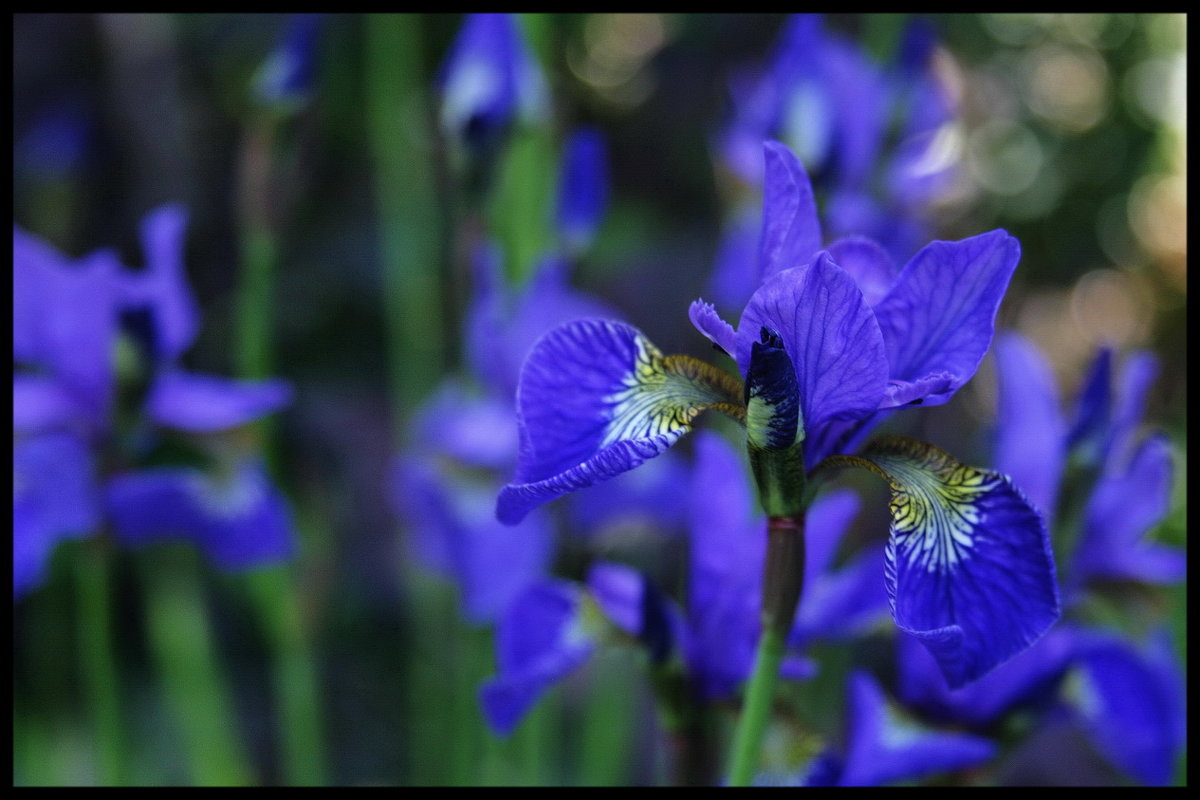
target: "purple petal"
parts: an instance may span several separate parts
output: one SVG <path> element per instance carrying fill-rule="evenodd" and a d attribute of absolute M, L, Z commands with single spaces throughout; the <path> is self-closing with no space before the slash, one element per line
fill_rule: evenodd
<path fill-rule="evenodd" d="M 883 339 L 872 313 L 852 279 L 823 252 L 808 266 L 779 273 L 765 282 L 752 298 L 739 321 L 737 359 L 744 373 L 748 369 L 751 346 L 764 326 L 779 333 L 794 365 L 800 395 L 803 426 L 810 432 L 828 421 L 862 418 L 877 409 L 883 396 L 887 370 Z"/>
<path fill-rule="evenodd" d="M 720 435 L 708 430 L 698 432 L 692 485 L 688 618 L 691 634 L 687 644 L 689 670 L 706 698 L 728 697 L 746 678 L 751 670 L 760 626 L 759 615 L 763 561 L 765 554 L 765 521 L 753 499 L 747 468 L 740 454 Z"/>
<path fill-rule="evenodd" d="M 1066 463 L 1066 425 L 1061 413 L 1057 387 L 1049 364 L 1033 344 L 1016 333 L 1007 333 L 997 338 L 995 350 L 999 394 L 997 414 L 998 418 L 993 466 L 997 471 L 1008 475 L 1042 513 L 1048 522 L 1054 519 L 1059 482 Z"/>
<path fill-rule="evenodd" d="M 1146 397 L 1159 372 L 1158 357 L 1147 351 L 1140 351 L 1130 356 L 1122 370 L 1116 394 L 1106 450 L 1104 455 L 1106 471 L 1121 470 L 1131 457 L 1136 445 L 1137 430 L 1144 416 Z"/>
<path fill-rule="evenodd" d="M 57 432 L 16 438 L 13 449 L 13 597 L 21 597 L 42 582 L 51 554 L 59 541 L 90 535 L 100 523 L 91 456 L 83 442 L 71 434 Z"/>
<path fill-rule="evenodd" d="M 953 380 L 923 398 L 925 405 L 941 404 L 973 376 L 991 342 L 995 316 L 1020 256 L 1019 242 L 1001 229 L 954 242 L 935 241 L 927 245 L 908 262 L 890 293 L 874 309 L 886 345 L 889 374 L 892 383 L 913 383 L 934 375 L 953 375 Z"/>
<path fill-rule="evenodd" d="M 887 86 L 878 68 L 866 59 L 855 45 L 831 36 L 822 52 L 825 91 L 841 111 L 836 118 L 837 185 L 844 188 L 865 187 L 876 168 L 883 139 L 889 120 L 891 100 Z"/>
<path fill-rule="evenodd" d="M 946 733 L 928 731 L 902 719 L 889 708 L 881 688 L 868 673 L 858 670 L 850 675 L 848 691 L 849 740 L 846 749 L 845 762 L 838 784 L 844 786 L 874 786 L 900 780 L 911 780 L 933 774 L 961 769 L 987 761 L 996 754 L 997 748 L 990 740 L 968 734 Z"/>
<path fill-rule="evenodd" d="M 324 18 L 322 14 L 312 13 L 292 14 L 286 28 L 278 43 L 261 68 L 255 82 L 255 88 L 261 99 L 268 103 L 289 105 L 304 102 L 312 90 L 316 74 L 316 49 Z"/>
<path fill-rule="evenodd" d="M 1160 786 L 1170 784 L 1177 757 L 1185 742 L 1185 678 L 1168 644 L 1158 642 L 1144 653 L 1117 638 L 1105 636 L 1097 639 L 1083 656 L 1078 682 L 1074 688 L 1076 710 L 1089 736 L 1099 749 L 1131 776 L 1146 785 Z"/>
<path fill-rule="evenodd" d="M 512 400 L 486 396 L 480 397 L 470 394 L 457 380 L 449 379 L 442 383 L 414 417 L 411 427 L 416 444 L 427 453 L 442 453 L 459 463 L 496 469 L 509 469 L 515 460 L 517 451 L 517 426 Z"/>
<path fill-rule="evenodd" d="M 493 731 L 499 735 L 509 734 L 544 691 L 586 661 L 594 648 L 594 642 L 580 631 L 578 621 L 582 595 L 578 586 L 562 581 L 547 580 L 530 587 L 521 594 L 501 619 L 496 635 L 498 674 L 484 682 L 480 689 L 480 700 L 484 715 Z"/>
<path fill-rule="evenodd" d="M 184 262 L 185 235 L 188 215 L 181 205 L 167 205 L 148 213 L 141 224 L 141 234 L 146 263 L 143 271 L 125 274 L 122 302 L 125 308 L 147 308 L 152 318 L 152 352 L 155 359 L 164 362 L 173 362 L 191 345 L 199 328 L 199 312 L 188 285 Z"/>
<path fill-rule="evenodd" d="M 493 513 L 494 489 L 490 486 L 479 486 L 440 473 L 430 464 L 408 458 L 397 463 L 393 488 L 394 501 L 421 560 L 453 581 L 459 589 L 464 617 L 475 625 L 496 620 L 522 591 L 547 573 L 553 556 L 553 535 L 544 517 L 534 514 L 512 527 L 499 524 Z"/>
<path fill-rule="evenodd" d="M 13 243 L 14 307 L 14 355 L 16 360 L 48 370 L 81 409 L 86 410 L 88 420 L 95 428 L 103 428 L 108 422 L 114 381 L 113 347 L 117 330 L 118 263 L 112 253 L 101 251 L 73 263 L 44 241 L 14 226 Z"/>
<path fill-rule="evenodd" d="M 664 357 L 639 331 L 623 323 L 601 320 L 580 320 L 551 330 L 534 346 L 524 365 L 517 394 L 521 441 L 515 480 L 499 493 L 497 516 L 508 525 L 519 520 L 533 507 L 566 493 L 630 470 L 665 451 L 690 429 L 693 418 L 706 408 L 717 407 L 734 412 L 740 405 L 740 385 L 729 375 L 685 356 Z"/>
<path fill-rule="evenodd" d="M 185 539 L 198 546 L 220 568 L 234 570 L 251 568 L 279 562 L 293 556 L 295 545 L 287 503 L 259 465 L 245 462 L 231 476 L 216 478 L 192 469 L 168 468 L 149 469 L 118 475 L 109 481 L 106 491 L 106 503 L 114 534 L 122 544 L 136 547 L 162 540 Z"/>
<path fill-rule="evenodd" d="M 780 271 L 805 265 L 815 256 L 822 244 L 820 224 L 809 178 L 798 158 L 783 144 L 768 141 L 763 144 L 765 167 L 762 227 L 760 236 L 759 261 L 761 280 L 765 281 Z"/>
<path fill-rule="evenodd" d="M 663 664 L 684 638 L 683 624 L 679 610 L 645 575 L 628 566 L 606 562 L 596 562 L 589 571 L 587 581 L 590 594 L 607 618 L 625 633 L 639 640 L 648 650 L 653 663 Z"/>
<path fill-rule="evenodd" d="M 609 189 L 608 185 L 607 150 L 603 139 L 597 130 L 584 127 L 571 135 L 566 144 L 558 191 L 557 212 L 558 230 L 571 252 L 581 251 L 589 244 L 607 208 Z"/>
<path fill-rule="evenodd" d="M 1173 470 L 1170 444 L 1164 435 L 1150 436 L 1143 442 L 1124 471 L 1118 474 L 1103 474 L 1095 485 L 1086 507 L 1082 537 L 1075 554 L 1075 574 L 1078 578 L 1139 580 L 1154 583 L 1176 583 L 1186 577 L 1186 556 L 1181 551 L 1143 541 L 1145 537 L 1169 512 Z"/>
<path fill-rule="evenodd" d="M 691 498 L 689 489 L 688 468 L 672 450 L 642 465 L 636 470 L 618 475 L 603 483 L 584 488 L 573 495 L 569 511 L 573 530 L 587 537 L 603 536 L 610 533 L 616 536 L 626 536 L 631 531 L 645 531 L 648 536 L 659 539 L 673 535 L 683 528 Z"/>
<path fill-rule="evenodd" d="M 761 283 L 761 274 L 758 262 L 758 251 L 762 213 L 758 204 L 741 207 L 727 222 L 720 241 L 713 270 L 705 293 L 711 296 L 724 308 L 742 308 Z M 754 158 L 761 162 L 761 136 L 754 144 Z"/>
<path fill-rule="evenodd" d="M 893 517 L 887 548 L 887 587 L 898 627 L 920 639 L 938 661 L 951 687 L 957 688 L 980 677 L 1032 644 L 1059 617 L 1059 599 L 1049 538 L 1043 520 L 1005 476 L 964 466 L 930 445 L 896 437 L 882 437 L 862 455 L 886 474 L 893 492 L 891 507 Z"/>
<path fill-rule="evenodd" d="M 882 547 L 873 547 L 857 556 L 846 565 L 835 571 L 826 572 L 806 581 L 794 626 L 789 638 L 791 645 L 797 647 L 813 640 L 842 641 L 861 635 L 887 616 L 889 598 L 885 588 L 885 559 Z"/>
<path fill-rule="evenodd" d="M 859 511 L 860 503 L 858 495 L 851 489 L 838 489 L 821 495 L 810 507 L 807 513 L 805 528 L 806 532 L 805 577 L 806 585 L 829 569 L 845 532 Z"/>
<path fill-rule="evenodd" d="M 898 690 L 905 703 L 940 721 L 983 728 L 991 724 L 1012 709 L 1046 700 L 1077 655 L 1079 642 L 1071 629 L 1058 626 L 1026 650 L 972 684 L 956 689 L 950 689 L 936 660 L 917 638 L 901 634 L 897 639 Z"/>
<path fill-rule="evenodd" d="M 41 433 L 52 429 L 68 427 L 82 416 L 83 412 L 64 387 L 51 377 L 41 375 L 15 374 L 13 386 L 13 427 L 15 432 L 26 434 Z"/>
<path fill-rule="evenodd" d="M 712 304 L 697 299 L 689 306 L 689 318 L 695 328 L 728 355 L 733 356 L 736 352 L 737 344 L 736 333 L 731 325 L 721 318 Z"/>
<path fill-rule="evenodd" d="M 1104 347 L 1098 351 L 1089 369 L 1078 398 L 1073 423 L 1068 439 L 1068 448 L 1081 444 L 1099 449 L 1102 445 L 1100 440 L 1106 435 L 1109 421 L 1112 414 L 1112 348 Z"/>
<path fill-rule="evenodd" d="M 879 244 L 864 236 L 851 236 L 838 239 L 829 246 L 830 255 L 836 263 L 854 279 L 868 305 L 873 306 L 883 299 L 891 289 L 896 277 L 896 268 L 891 258 Z"/>
<path fill-rule="evenodd" d="M 147 411 L 156 422 L 167 427 L 194 433 L 207 433 L 225 430 L 252 422 L 285 406 L 291 401 L 292 393 L 290 385 L 284 380 L 243 381 L 208 375 L 172 370 L 161 374 L 153 386 L 146 402 Z"/>

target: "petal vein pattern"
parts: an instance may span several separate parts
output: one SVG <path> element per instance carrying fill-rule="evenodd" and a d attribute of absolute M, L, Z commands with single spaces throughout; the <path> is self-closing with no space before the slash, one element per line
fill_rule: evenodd
<path fill-rule="evenodd" d="M 897 626 L 918 638 L 935 658 L 951 688 L 959 688 L 1023 651 L 1041 636 L 1058 617 L 1061 609 L 1049 537 L 1042 517 L 1004 475 L 963 465 L 934 446 L 890 435 L 874 441 L 861 456 L 832 456 L 824 464 L 863 466 L 883 476 L 891 486 L 892 525 L 885 553 L 885 582 Z"/>
<path fill-rule="evenodd" d="M 500 494 L 496 513 L 502 521 L 512 525 L 538 504 L 630 470 L 667 449 L 689 430 L 698 413 L 712 407 L 738 419 L 745 419 L 741 383 L 730 374 L 685 355 L 665 356 L 635 328 L 615 321 L 592 319 L 572 322 L 551 330 L 536 343 L 523 367 L 517 397 L 521 442 L 515 479 Z"/>

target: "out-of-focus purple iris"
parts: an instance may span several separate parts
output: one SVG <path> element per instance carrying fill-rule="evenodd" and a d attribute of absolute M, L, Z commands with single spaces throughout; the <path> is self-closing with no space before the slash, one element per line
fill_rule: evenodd
<path fill-rule="evenodd" d="M 983 764 L 995 755 L 997 747 L 991 740 L 971 734 L 930 730 L 904 718 L 891 706 L 876 680 L 866 672 L 859 670 L 851 673 L 847 689 L 847 714 L 845 744 L 841 750 L 830 749 L 817 756 L 801 783 L 807 786 L 877 786 L 904 780 L 913 780 Z"/>
<path fill-rule="evenodd" d="M 291 16 L 279 41 L 261 67 L 255 81 L 255 87 L 258 97 L 267 104 L 281 106 L 296 106 L 302 104 L 311 93 L 316 75 L 316 50 L 319 42 L 324 16 L 316 13 L 300 13 Z"/>
<path fill-rule="evenodd" d="M 439 75 L 438 84 L 442 99 L 440 121 L 443 131 L 454 141 L 477 147 L 487 147 L 516 119 L 536 119 L 545 114 L 548 101 L 543 76 L 525 43 L 517 20 L 513 14 L 491 13 L 468 14 Z"/>
<path fill-rule="evenodd" d="M 765 138 L 785 141 L 817 176 L 821 186 L 828 194 L 827 223 L 834 235 L 866 234 L 880 242 L 895 259 L 906 259 L 925 239 L 921 211 L 951 185 L 962 146 L 949 93 L 931 69 L 936 37 L 926 22 L 917 19 L 909 24 L 894 64 L 885 69 L 849 40 L 825 30 L 818 14 L 796 14 L 789 19 L 769 63 L 757 75 L 741 75 L 731 84 L 735 113 L 722 138 L 720 150 L 725 163 L 748 183 L 758 186 L 764 175 L 758 149 Z M 736 240 L 741 229 L 735 222 L 728 235 Z"/>
<path fill-rule="evenodd" d="M 165 536 L 181 536 L 196 543 L 223 567 L 244 567 L 285 558 L 293 549 L 285 502 L 250 456 L 228 456 L 223 477 L 194 468 L 136 469 L 121 462 L 141 455 L 144 440 L 118 441 L 130 432 L 114 424 L 118 380 L 114 356 L 122 330 L 143 357 L 143 390 L 136 416 L 141 430 L 152 432 L 155 426 L 191 434 L 214 434 L 249 423 L 289 402 L 292 389 L 281 380 L 246 382 L 186 371 L 177 362 L 197 334 L 199 316 L 185 281 L 183 254 L 186 214 L 179 206 L 166 206 L 148 214 L 141 227 L 146 266 L 137 273 L 124 268 L 110 251 L 101 251 L 75 263 L 44 241 L 14 226 L 14 430 L 19 438 L 14 451 L 18 507 L 14 511 L 14 554 L 22 554 L 14 583 L 18 592 L 31 588 L 56 540 L 91 533 L 106 520 L 118 540 L 131 544 Z M 101 488 L 94 473 L 97 460 L 118 464 L 119 473 Z"/>
<path fill-rule="evenodd" d="M 1164 434 L 1154 433 L 1138 438 L 1147 392 L 1157 374 L 1157 360 L 1148 352 L 1135 353 L 1126 361 L 1115 395 L 1112 388 L 1112 352 L 1105 347 L 1096 355 L 1070 421 L 1063 413 L 1049 365 L 1034 345 L 1016 333 L 1006 333 L 997 340 L 996 359 L 1000 389 L 994 465 L 1020 485 L 1049 520 L 1056 519 L 1060 487 L 1072 458 L 1096 475 L 1082 507 L 1082 522 L 1070 567 L 1070 586 L 1074 595 L 1087 580 L 1128 580 L 1159 584 L 1177 583 L 1186 575 L 1186 556 L 1176 549 L 1146 541 L 1147 534 L 1168 515 L 1172 480 L 1171 448 Z"/>
<path fill-rule="evenodd" d="M 1000 229 L 956 242 L 930 242 L 897 274 L 885 254 L 866 239 L 842 240 L 821 251 L 820 228 L 808 178 L 795 155 L 778 143 L 767 143 L 763 222 L 759 248 L 759 286 L 751 296 L 736 330 L 701 300 L 692 305 L 690 315 L 697 328 L 736 361 L 748 384 L 686 356 L 665 356 L 634 327 L 610 320 L 588 319 L 562 325 L 539 339 L 525 361 L 517 394 L 521 442 L 515 478 L 498 496 L 497 517 L 511 525 L 542 503 L 632 469 L 664 452 L 689 430 L 699 412 L 713 407 L 739 420 L 768 447 L 800 447 L 810 470 L 826 456 L 847 452 L 879 420 L 904 405 L 945 403 L 973 375 L 991 342 L 995 315 L 1019 256 L 1018 242 Z M 897 623 L 931 648 L 953 686 L 969 682 L 1028 646 L 1058 617 L 1058 597 L 1048 537 L 1041 519 L 1005 476 L 965 467 L 933 447 L 899 440 L 883 440 L 852 459 L 885 475 L 892 486 L 894 520 L 886 554 L 886 584 Z"/>

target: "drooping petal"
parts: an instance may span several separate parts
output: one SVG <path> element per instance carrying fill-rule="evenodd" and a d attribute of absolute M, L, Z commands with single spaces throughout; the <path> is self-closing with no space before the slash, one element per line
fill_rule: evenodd
<path fill-rule="evenodd" d="M 707 429 L 696 434 L 696 459 L 691 486 L 688 620 L 690 633 L 687 659 L 690 673 L 706 698 L 728 697 L 746 678 L 752 667 L 756 643 L 761 627 L 759 611 L 765 543 L 765 517 L 757 513 L 744 460 L 723 437 Z"/>
<path fill-rule="evenodd" d="M 955 242 L 935 241 L 925 246 L 906 264 L 891 291 L 874 309 L 886 346 L 892 396 L 886 404 L 892 406 L 920 399 L 927 405 L 943 404 L 972 377 L 991 343 L 996 313 L 1020 256 L 1019 242 L 1000 229 Z M 901 388 L 932 376 L 952 376 L 927 387 L 928 394 L 916 397 Z"/>
<path fill-rule="evenodd" d="M 13 387 L 13 430 L 18 433 L 31 434 L 70 427 L 84 412 L 75 402 L 68 391 L 57 381 L 47 375 L 14 374 Z"/>
<path fill-rule="evenodd" d="M 557 197 L 557 224 L 559 233 L 572 253 L 580 251 L 588 246 L 607 209 L 609 190 L 606 146 L 599 132 L 593 128 L 582 128 L 571 135 L 566 144 Z"/>
<path fill-rule="evenodd" d="M 848 236 L 839 239 L 830 244 L 828 249 L 835 263 L 854 279 L 867 305 L 874 306 L 885 297 L 891 289 L 896 277 L 895 264 L 886 251 L 875 241 L 864 236 Z"/>
<path fill-rule="evenodd" d="M 883 339 L 873 316 L 852 278 L 834 263 L 827 253 L 822 253 L 808 266 L 779 273 L 765 282 L 750 300 L 738 325 L 737 360 L 744 374 L 749 367 L 751 349 L 764 327 L 777 332 L 794 365 L 806 435 L 830 420 L 859 419 L 878 408 L 886 386 L 887 368 Z"/>
<path fill-rule="evenodd" d="M 99 504 L 95 489 L 91 456 L 83 442 L 71 433 L 54 432 L 15 439 L 13 449 L 13 597 L 20 597 L 36 587 L 43 580 L 51 553 L 60 541 L 87 536 L 97 528 L 100 521 Z"/>
<path fill-rule="evenodd" d="M 924 443 L 891 436 L 874 441 L 861 456 L 834 456 L 830 462 L 869 467 L 883 474 L 890 484 L 892 521 L 887 548 L 887 588 L 898 627 L 920 639 L 939 663 L 952 689 L 974 681 L 1034 643 L 1060 615 L 1059 598 L 1048 533 L 1041 517 L 1004 475 L 962 465 L 943 451 Z"/>
<path fill-rule="evenodd" d="M 493 487 L 478 485 L 440 473 L 431 464 L 415 459 L 398 461 L 393 490 L 395 504 L 423 561 L 453 581 L 459 590 L 463 616 L 473 624 L 488 623 L 498 618 L 523 590 L 547 574 L 553 554 L 554 540 L 546 519 L 538 514 L 530 515 L 517 526 L 504 526 L 494 518 Z"/>
<path fill-rule="evenodd" d="M 1079 641 L 1073 629 L 1058 625 L 1028 649 L 975 682 L 957 689 L 949 688 L 938 663 L 917 638 L 902 633 L 897 639 L 898 693 L 905 703 L 940 721 L 981 728 L 986 727 L 1014 708 L 1042 704 L 1050 701 L 1059 682 L 1078 654 Z"/>
<path fill-rule="evenodd" d="M 147 413 L 157 422 L 167 427 L 194 433 L 207 433 L 225 430 L 252 422 L 287 405 L 293 396 L 289 383 L 280 379 L 245 381 L 172 369 L 161 374 L 152 387 L 146 402 Z"/>
<path fill-rule="evenodd" d="M 1010 332 L 997 337 L 995 352 L 999 393 L 997 415 L 996 443 L 992 464 L 997 471 L 1009 476 L 1045 517 L 1048 524 L 1054 519 L 1059 484 L 1065 465 L 1066 425 L 1061 413 L 1058 391 L 1049 364 L 1033 344 L 1018 334 Z"/>
<path fill-rule="evenodd" d="M 1165 635 L 1158 636 L 1149 648 L 1140 649 L 1114 636 L 1098 635 L 1084 653 L 1076 681 L 1070 686 L 1069 696 L 1088 736 L 1105 755 L 1129 775 L 1146 785 L 1161 786 L 1171 782 L 1176 760 L 1186 738 L 1186 715 L 1185 678 Z"/>
<path fill-rule="evenodd" d="M 1144 440 L 1123 472 L 1104 473 L 1094 486 L 1085 510 L 1082 535 L 1075 554 L 1073 575 L 1079 579 L 1133 580 L 1154 583 L 1173 583 L 1185 579 L 1187 566 L 1185 553 L 1175 549 L 1145 541 L 1145 537 L 1169 512 L 1173 472 L 1170 444 L 1164 435 L 1153 435 Z"/>
<path fill-rule="evenodd" d="M 496 633 L 498 674 L 484 682 L 480 689 L 480 700 L 484 715 L 493 731 L 499 735 L 508 735 L 546 689 L 586 661 L 594 649 L 594 641 L 582 631 L 578 620 L 583 597 L 580 587 L 565 581 L 547 579 L 527 588 L 514 602 L 501 619 Z"/>
<path fill-rule="evenodd" d="M 235 570 L 256 567 L 285 560 L 293 554 L 295 545 L 290 517 L 285 500 L 259 465 L 247 461 L 226 478 L 219 478 L 188 468 L 155 468 L 120 474 L 110 480 L 106 489 L 106 505 L 114 534 L 121 543 L 135 547 L 163 540 L 184 539 L 196 545 L 220 568 Z"/>
<path fill-rule="evenodd" d="M 513 524 L 535 506 L 573 490 L 587 486 L 633 468 L 666 450 L 691 428 L 692 421 L 701 411 L 713 407 L 735 416 L 741 415 L 741 388 L 732 376 L 686 356 L 665 356 L 636 329 L 623 323 L 604 320 L 579 320 L 554 329 L 538 340 L 525 362 L 517 394 L 521 442 L 515 479 L 499 493 L 497 513 L 502 522 Z"/>
<path fill-rule="evenodd" d="M 763 146 L 765 165 L 762 225 L 760 236 L 759 261 L 761 280 L 765 281 L 778 272 L 807 264 L 822 246 L 822 236 L 811 184 L 800 160 L 785 146 L 777 142 L 767 141 Z"/>
<path fill-rule="evenodd" d="M 850 675 L 848 691 L 848 739 L 843 768 L 837 784 L 843 786 L 876 786 L 900 780 L 921 778 L 933 774 L 961 769 L 988 761 L 998 750 L 991 740 L 969 734 L 933 732 L 903 719 L 889 706 L 880 686 L 867 672 L 857 670 Z"/>

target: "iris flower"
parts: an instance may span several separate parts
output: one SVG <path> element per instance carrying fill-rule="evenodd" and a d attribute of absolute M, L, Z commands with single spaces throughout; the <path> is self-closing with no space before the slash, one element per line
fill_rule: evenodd
<path fill-rule="evenodd" d="M 540 504 L 635 468 L 666 451 L 688 431 L 701 411 L 714 408 L 744 424 L 764 508 L 773 524 L 802 527 L 807 474 L 842 466 L 863 466 L 884 476 L 892 488 L 892 524 L 886 555 L 886 585 L 897 625 L 919 638 L 937 659 L 952 686 L 970 682 L 1027 647 L 1058 617 L 1059 603 L 1049 542 L 1043 520 L 1005 476 L 965 466 L 931 445 L 888 436 L 851 455 L 846 453 L 873 424 L 904 405 L 945 403 L 974 373 L 990 344 L 996 312 L 1019 257 L 1019 243 L 1001 229 L 955 242 L 934 241 L 919 251 L 897 275 L 877 248 L 837 244 L 823 251 L 809 179 L 795 155 L 779 143 L 767 143 L 759 286 L 747 304 L 736 330 L 699 300 L 690 312 L 697 328 L 736 360 L 742 379 L 688 356 L 666 356 L 635 327 L 608 319 L 583 319 L 557 327 L 537 341 L 524 363 L 517 392 L 520 448 L 514 479 L 498 495 L 497 516 L 512 525 Z M 795 568 L 775 564 L 780 581 L 799 583 Z M 790 618 L 796 605 L 784 598 L 779 618 Z"/>
<path fill-rule="evenodd" d="M 165 206 L 147 215 L 141 230 L 146 266 L 138 273 L 125 268 L 110 251 L 100 251 L 75 263 L 42 240 L 14 226 L 14 358 L 20 369 L 14 376 L 14 431 L 20 436 L 14 451 L 14 554 L 22 554 L 14 571 L 17 592 L 33 587 L 56 540 L 90 533 L 105 520 L 119 541 L 134 546 L 155 538 L 183 537 L 198 545 L 221 567 L 238 568 L 279 560 L 292 553 L 292 534 L 285 503 L 255 458 L 210 435 L 236 428 L 283 407 L 290 400 L 291 388 L 282 380 L 240 381 L 185 370 L 178 361 L 198 332 L 199 315 L 185 281 L 183 254 L 186 213 L 178 206 Z M 127 464 L 149 454 L 161 428 L 197 436 L 209 444 L 218 469 L 187 467 L 130 468 Z M 128 422 L 117 423 L 117 371 L 114 357 L 122 331 L 135 345 L 142 362 L 138 379 L 121 386 L 136 395 L 137 409 Z M 111 477 L 98 475 L 97 461 L 123 466 Z M 48 462 L 45 452 L 60 454 Z"/>

